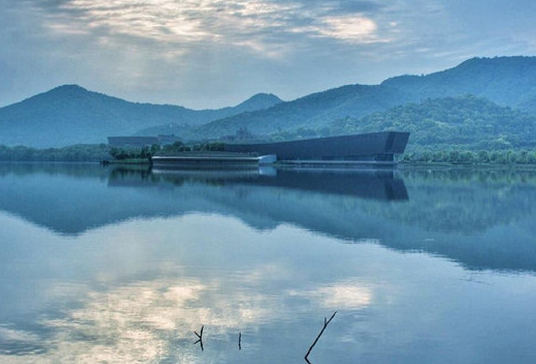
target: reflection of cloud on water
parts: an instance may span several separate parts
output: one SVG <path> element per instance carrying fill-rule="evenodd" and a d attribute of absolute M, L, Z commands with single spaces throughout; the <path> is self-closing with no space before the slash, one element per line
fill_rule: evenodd
<path fill-rule="evenodd" d="M 44 326 L 54 329 L 55 335 L 51 340 L 56 348 L 52 350 L 43 357 L 44 361 L 51 359 L 63 361 L 67 358 L 76 362 L 122 362 L 129 363 L 154 361 L 170 355 L 180 363 L 193 363 L 193 351 L 198 349 L 191 346 L 192 332 L 204 324 L 210 325 L 210 333 L 214 335 L 238 332 L 240 328 L 251 325 L 263 320 L 263 316 L 271 314 L 270 304 L 259 295 L 231 294 L 222 290 L 218 282 L 202 284 L 198 281 L 184 281 L 179 283 L 171 278 L 140 282 L 103 292 L 95 291 L 88 293 L 88 302 L 84 307 L 71 311 L 66 317 L 43 322 Z M 171 348 L 170 341 L 187 342 L 187 346 Z"/>
<path fill-rule="evenodd" d="M 196 281 L 184 282 L 179 283 L 171 278 L 151 281 L 139 282 L 107 291 L 90 291 L 87 295 L 87 302 L 83 307 L 67 312 L 64 317 L 46 320 L 41 323 L 47 330 L 52 329 L 52 336 L 44 339 L 44 345 L 50 349 L 42 355 L 31 357 L 35 363 L 62 362 L 93 363 L 100 362 L 146 363 L 171 355 L 180 363 L 193 363 L 193 352 L 196 348 L 191 348 L 192 330 L 198 330 L 201 324 L 210 324 L 210 335 L 233 334 L 243 328 L 257 324 L 266 320 L 268 316 L 274 314 L 272 299 L 253 292 L 227 292 L 219 286 L 218 281 L 211 284 L 202 284 Z M 27 347 L 38 341 L 36 337 L 21 331 L 3 329 L 3 334 Z M 19 363 L 28 363 L 28 356 L 11 357 L 2 355 L 2 362 Z M 169 347 L 169 341 L 187 341 L 188 345 L 178 349 Z"/>
<path fill-rule="evenodd" d="M 322 307 L 336 310 L 341 309 L 360 309 L 370 305 L 372 301 L 372 293 L 370 288 L 364 287 L 358 283 L 350 282 L 341 282 L 328 285 L 319 287 L 319 288 L 304 292 L 294 291 L 289 293 L 294 296 L 305 297 L 313 301 Z"/>
<path fill-rule="evenodd" d="M 242 277 L 230 287 L 220 279 L 213 279 L 203 282 L 199 279 L 167 278 L 135 282 L 106 290 L 92 290 L 88 287 L 85 295 L 86 301 L 79 307 L 67 310 L 58 316 L 42 320 L 40 324 L 48 334 L 39 335 L 0 327 L 0 337 L 8 337 L 19 343 L 19 347 L 41 346 L 48 349 L 43 352 L 8 353 L 0 353 L 0 362 L 5 363 L 48 363 L 61 362 L 94 363 L 100 362 L 115 363 L 140 363 L 157 362 L 168 357 L 177 363 L 196 363 L 199 348 L 192 346 L 193 332 L 203 324 L 207 326 L 207 339 L 211 337 L 231 341 L 239 331 L 295 316 L 297 307 L 286 307 L 285 300 L 289 293 L 310 301 L 311 306 L 323 309 L 327 307 L 339 309 L 362 308 L 371 302 L 371 294 L 368 289 L 348 283 L 326 286 L 310 291 L 292 291 L 284 290 L 278 294 L 259 293 L 258 287 L 247 287 L 249 282 L 259 280 L 259 272 L 254 271 Z"/>
<path fill-rule="evenodd" d="M 354 309 L 366 307 L 370 304 L 372 295 L 369 289 L 362 287 L 347 285 L 334 286 L 322 287 L 316 291 L 316 295 L 320 300 L 321 304 L 325 307 L 344 309 Z"/>

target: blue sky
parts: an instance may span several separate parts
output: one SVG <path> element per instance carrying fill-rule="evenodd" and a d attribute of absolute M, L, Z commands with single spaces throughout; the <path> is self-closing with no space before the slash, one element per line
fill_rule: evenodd
<path fill-rule="evenodd" d="M 0 0 L 0 107 L 62 84 L 79 84 L 86 88 L 135 101 L 177 104 L 194 108 L 219 107 L 236 104 L 257 92 L 271 92 L 287 100 L 330 88 L 353 83 L 376 84 L 394 75 L 428 73 L 452 67 L 466 59 L 476 56 L 536 55 L 536 0 L 380 0 L 360 1 L 274 0 Z"/>

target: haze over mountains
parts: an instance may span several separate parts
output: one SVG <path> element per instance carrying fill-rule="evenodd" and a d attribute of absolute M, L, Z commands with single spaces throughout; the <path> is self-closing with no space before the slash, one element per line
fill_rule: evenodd
<path fill-rule="evenodd" d="M 251 113 L 247 115 L 241 114 L 221 120 L 214 121 L 197 129 L 199 133 L 213 137 L 221 135 L 230 129 L 242 127 L 247 127 L 251 132 L 263 134 L 284 127 L 288 129 L 300 127 L 315 128 L 327 126 L 335 120 L 347 117 L 360 118 L 373 112 L 382 111 L 411 102 L 419 103 L 431 98 L 462 96 L 469 94 L 487 99 L 501 106 L 507 106 L 536 114 L 536 57 L 501 57 L 492 59 L 474 58 L 464 62 L 454 68 L 424 76 L 401 76 L 389 79 L 376 86 L 355 85 L 342 87 L 306 96 L 296 100 L 279 104 L 269 109 Z"/>
<path fill-rule="evenodd" d="M 448 116 L 441 114 L 430 115 L 421 111 L 415 113 L 407 123 L 397 123 L 398 130 L 419 130 L 421 125 L 432 118 L 434 122 L 447 124 L 458 123 L 474 117 L 483 106 L 500 113 L 502 117 L 493 116 L 481 122 L 476 123 L 474 133 L 478 134 L 483 126 L 496 133 L 512 133 L 511 124 L 508 129 L 503 127 L 512 117 L 521 128 L 520 133 L 529 133 L 536 124 L 536 57 L 499 57 L 495 58 L 472 58 L 451 69 L 422 76 L 401 76 L 389 79 L 378 85 L 349 85 L 305 96 L 296 100 L 283 102 L 273 94 L 258 94 L 238 106 L 215 110 L 193 110 L 178 106 L 134 103 L 87 90 L 75 85 L 62 86 L 12 105 L 0 108 L 0 144 L 42 147 L 60 146 L 78 143 L 105 143 L 108 135 L 153 135 L 174 133 L 185 140 L 202 139 L 216 139 L 226 135 L 235 134 L 238 129 L 245 128 L 256 135 L 266 135 L 303 128 L 310 129 L 332 129 L 341 120 L 350 118 L 358 130 L 373 126 L 380 127 L 385 124 L 377 123 L 378 115 L 385 112 L 389 121 L 397 118 L 396 110 L 405 110 L 401 106 L 412 104 L 424 104 L 431 99 L 450 98 L 447 104 L 460 100 L 460 107 L 441 108 Z M 476 95 L 481 102 L 467 102 L 466 95 Z"/>
<path fill-rule="evenodd" d="M 282 101 L 273 94 L 258 94 L 236 106 L 213 110 L 193 110 L 179 106 L 129 102 L 118 98 L 87 90 L 77 85 L 64 85 L 14 104 L 0 108 L 0 144 L 42 147 L 62 146 L 80 143 L 105 143 L 107 136 L 118 135 L 131 135 L 140 129 L 165 124 L 178 123 L 195 126 L 214 120 L 245 112 L 269 107 Z"/>

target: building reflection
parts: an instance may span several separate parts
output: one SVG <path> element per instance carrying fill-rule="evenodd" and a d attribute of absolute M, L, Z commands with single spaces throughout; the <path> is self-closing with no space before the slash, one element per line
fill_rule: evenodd
<path fill-rule="evenodd" d="M 243 184 L 264 187 L 272 187 L 330 194 L 346 195 L 360 198 L 390 201 L 401 200 L 408 200 L 408 195 L 403 180 L 397 176 L 397 171 L 392 169 L 376 170 L 343 170 L 295 169 L 276 169 L 272 167 L 262 167 L 257 169 L 229 170 L 156 170 L 133 168 L 115 168 L 110 173 L 109 186 L 118 187 L 150 186 L 160 183 L 167 183 L 179 186 L 187 182 L 228 185 L 237 184 Z"/>
<path fill-rule="evenodd" d="M 0 165 L 0 188 L 6 193 L 0 194 L 0 209 L 60 234 L 76 236 L 101 227 L 130 220 L 182 216 L 198 213 L 232 216 L 259 230 L 271 230 L 286 223 L 316 233 L 338 238 L 342 242 L 352 244 L 372 239 L 387 247 L 401 251 L 423 251 L 453 259 L 472 269 L 527 270 L 536 271 L 536 255 L 533 248 L 536 231 L 532 222 L 536 212 L 536 173 L 528 171 L 464 170 L 283 170 L 270 169 L 221 171 L 152 171 L 145 167 L 104 168 L 99 166 L 75 165 Z"/>

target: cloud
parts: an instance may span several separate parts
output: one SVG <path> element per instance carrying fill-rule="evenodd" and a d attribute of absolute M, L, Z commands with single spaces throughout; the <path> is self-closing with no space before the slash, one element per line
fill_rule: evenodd
<path fill-rule="evenodd" d="M 128 0 L 49 0 L 35 5 L 44 9 L 48 14 L 45 21 L 45 27 L 57 36 L 78 35 L 88 35 L 94 37 L 99 44 L 113 46 L 126 42 L 142 44 L 147 41 L 159 43 L 169 49 L 177 48 L 187 50 L 205 45 L 218 46 L 245 47 L 260 57 L 281 58 L 285 53 L 285 44 L 289 50 L 294 43 L 314 41 L 319 38 L 330 39 L 334 41 L 349 41 L 355 44 L 368 43 L 375 39 L 375 34 L 378 29 L 374 20 L 363 13 L 380 8 L 375 3 L 368 1 L 351 2 L 347 1 L 310 4 L 298 1 L 240 0 L 183 0 L 179 2 L 172 0 L 146 0 L 135 2 Z"/>
<path fill-rule="evenodd" d="M 321 305 L 322 307 L 337 310 L 338 309 L 361 309 L 371 305 L 373 296 L 372 290 L 369 288 L 355 282 L 334 282 L 329 285 L 320 287 L 316 289 L 308 291 L 294 291 L 289 293 L 293 296 L 297 296 L 304 297 L 308 299 L 313 299 Z"/>
<path fill-rule="evenodd" d="M 107 362 L 140 363 L 157 362 L 163 358 L 173 358 L 178 363 L 195 363 L 198 348 L 193 346 L 194 337 L 192 332 L 199 329 L 202 324 L 208 325 L 208 340 L 234 340 L 236 333 L 242 330 L 258 330 L 259 326 L 292 319 L 306 312 L 310 314 L 311 308 L 322 311 L 326 309 L 361 309 L 371 304 L 372 290 L 353 282 L 337 282 L 311 290 L 283 290 L 275 294 L 257 291 L 258 287 L 267 287 L 271 281 L 290 280 L 288 273 L 274 265 L 267 265 L 241 276 L 235 285 L 228 285 L 225 280 L 217 278 L 205 279 L 182 277 L 178 278 L 166 277 L 113 285 L 108 290 L 94 289 L 88 286 L 74 287 L 80 300 L 79 304 L 51 317 L 44 317 L 39 324 L 42 329 L 34 333 L 15 328 L 0 327 L 0 340 L 14 344 L 11 352 L 0 351 L 0 361 L 10 363 L 39 363 L 62 362 L 90 363 Z M 59 298 L 74 294 L 70 285 L 60 286 L 54 289 Z M 301 297 L 307 303 L 302 305 L 289 304 L 288 297 Z"/>
<path fill-rule="evenodd" d="M 36 341 L 40 338 L 36 334 L 22 330 L 18 330 L 3 326 L 0 326 L 0 341 L 4 342 L 23 341 L 29 342 Z"/>
<path fill-rule="evenodd" d="M 106 291 L 86 289 L 84 303 L 81 307 L 68 310 L 61 316 L 43 319 L 40 324 L 44 331 L 42 338 L 35 334 L 12 328 L 0 328 L 0 338 L 17 344 L 12 352 L 0 354 L 1 362 L 24 363 L 30 362 L 38 363 L 61 362 L 91 363 L 104 362 L 144 363 L 156 361 L 171 354 L 176 355 L 177 363 L 192 363 L 191 359 L 198 348 L 192 345 L 193 331 L 198 330 L 202 323 L 210 323 L 210 335 L 224 336 L 250 326 L 257 324 L 267 316 L 273 317 L 276 312 L 273 302 L 260 294 L 236 292 L 230 295 L 221 288 L 219 280 L 203 282 L 163 278 L 119 286 Z M 170 340 L 183 344 L 179 349 L 170 347 Z M 25 350 L 35 347 L 38 351 Z"/>
<path fill-rule="evenodd" d="M 354 15 L 355 16 L 343 16 L 326 18 L 322 20 L 324 26 L 318 28 L 319 35 L 336 39 L 359 43 L 376 42 L 378 41 L 375 35 L 377 30 L 377 26 L 375 22 L 368 18 Z"/>
<path fill-rule="evenodd" d="M 406 73 L 427 73 L 454 66 L 468 57 L 502 55 L 535 54 L 536 43 L 531 35 L 536 28 L 530 15 L 536 3 L 526 0 L 508 4 L 500 0 L 476 0 L 469 3 L 460 1 L 420 0 L 174 0 L 0 0 L 0 105 L 6 105 L 63 83 L 79 83 L 88 88 L 137 101 L 175 103 L 195 108 L 220 107 L 238 103 L 255 92 L 273 92 L 286 99 L 292 99 L 313 92 L 350 83 L 379 83 L 388 77 Z"/>

